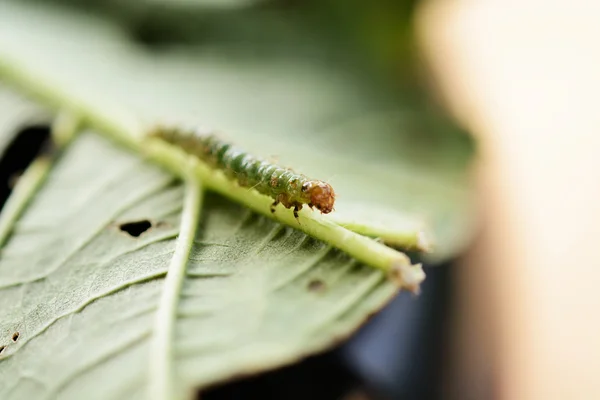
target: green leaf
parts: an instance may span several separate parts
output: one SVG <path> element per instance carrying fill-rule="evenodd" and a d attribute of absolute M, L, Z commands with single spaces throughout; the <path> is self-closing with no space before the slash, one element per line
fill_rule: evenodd
<path fill-rule="evenodd" d="M 94 135 L 88 134 L 79 137 L 52 171 L 47 182 L 16 225 L 11 239 L 3 250 L 0 265 L 0 345 L 6 346 L 0 356 L 0 399 L 46 398 L 59 395 L 61 399 L 125 399 L 144 398 L 157 378 L 152 372 L 171 351 L 171 385 L 184 393 L 194 387 L 213 383 L 241 373 L 252 373 L 286 363 L 326 347 L 345 337 L 396 293 L 398 289 L 379 271 L 360 265 L 321 242 L 255 214 L 214 194 L 207 197 L 181 290 L 178 306 L 157 319 L 161 293 L 170 287 L 164 279 L 180 230 L 183 189 L 171 176 Z M 150 340 L 164 324 L 172 323 L 173 343 L 158 347 Z M 136 237 L 122 231 L 123 224 L 148 220 L 153 226 Z M 19 337 L 14 343 L 11 336 L 18 331 Z"/>
<path fill-rule="evenodd" d="M 108 125 L 131 127 L 131 131 L 165 121 L 214 127 L 224 132 L 223 136 L 251 152 L 266 157 L 276 156 L 280 162 L 310 176 L 330 181 L 340 196 L 330 219 L 350 228 L 365 227 L 365 231 L 389 235 L 392 242 L 421 227 L 433 236 L 436 260 L 453 256 L 463 247 L 470 235 L 468 179 L 466 169 L 471 151 L 470 142 L 425 105 L 415 94 L 394 95 L 365 79 L 358 79 L 346 66 L 291 56 L 289 51 L 252 55 L 252 46 L 240 41 L 240 45 L 173 48 L 158 53 L 149 52 L 130 40 L 118 26 L 84 15 L 36 6 L 4 5 L 0 17 L 0 62 L 32 77 L 33 82 L 18 82 L 52 102 L 81 109 L 102 119 L 101 130 L 109 130 Z"/>
<path fill-rule="evenodd" d="M 69 146 L 36 195 L 20 219 L 25 202 L 2 212 L 13 229 L 0 257 L 0 359 L 0 399 L 44 398 L 59 394 L 64 398 L 171 398 L 234 376 L 273 368 L 328 347 L 347 336 L 395 295 L 399 288 L 379 271 L 359 264 L 347 254 L 384 269 L 399 260 L 408 266 L 408 259 L 402 254 L 342 227 L 408 245 L 422 229 L 434 232 L 438 260 L 457 254 L 468 235 L 466 169 L 471 150 L 468 140 L 427 108 L 418 95 L 392 93 L 339 60 L 313 58 L 295 48 L 262 47 L 258 39 L 278 32 L 265 30 L 248 42 L 243 33 L 199 47 L 146 47 L 132 40 L 131 33 L 104 19 L 46 5 L 4 1 L 0 6 L 0 78 L 51 106 L 86 122 L 92 129 Z M 270 198 L 237 186 L 165 144 L 145 139 L 145 130 L 156 123 L 171 122 L 216 126 L 226 138 L 263 157 L 276 156 L 282 163 L 315 178 L 330 180 L 339 195 L 336 212 L 323 217 L 303 209 L 299 226 L 289 210 L 278 211 L 274 217 L 293 228 L 268 220 Z M 186 180 L 185 187 L 149 161 L 158 162 Z M 203 191 L 203 187 L 224 194 L 240 204 Z M 415 268 L 413 283 L 417 286 L 423 275 Z M 106 139 L 111 138 L 129 147 L 129 152 Z"/>

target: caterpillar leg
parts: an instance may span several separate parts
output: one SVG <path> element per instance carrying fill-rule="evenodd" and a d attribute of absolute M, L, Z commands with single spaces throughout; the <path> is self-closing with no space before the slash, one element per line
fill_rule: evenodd
<path fill-rule="evenodd" d="M 281 202 L 277 199 L 271 204 L 270 209 L 272 213 L 275 213 L 275 210 L 276 206 Z"/>
<path fill-rule="evenodd" d="M 313 210 L 314 205 L 311 203 L 309 203 L 307 204 L 310 209 Z"/>
<path fill-rule="evenodd" d="M 302 208 L 303 207 L 302 204 L 296 204 L 294 207 L 294 212 L 293 210 L 294 216 L 298 221 L 299 216 L 298 215 L 298 210 L 299 212 Z"/>

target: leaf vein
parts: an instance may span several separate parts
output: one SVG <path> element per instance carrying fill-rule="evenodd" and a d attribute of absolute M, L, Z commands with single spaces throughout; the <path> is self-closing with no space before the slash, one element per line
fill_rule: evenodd
<path fill-rule="evenodd" d="M 12 357 L 21 348 L 29 342 L 50 328 L 53 324 L 62 319 L 69 316 L 82 311 L 85 307 L 102 298 L 120 291 L 134 285 L 147 282 L 161 277 L 166 275 L 166 270 L 161 271 L 156 271 L 146 275 L 140 276 L 110 288 L 89 298 L 78 306 L 62 314 L 55 317 L 44 325 L 36 332 L 19 342 L 20 346 L 15 349 L 15 351 L 4 356 L 0 356 L 0 361 Z"/>

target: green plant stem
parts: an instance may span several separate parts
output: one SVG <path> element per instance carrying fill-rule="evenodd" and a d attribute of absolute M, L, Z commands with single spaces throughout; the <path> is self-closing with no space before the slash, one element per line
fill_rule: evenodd
<path fill-rule="evenodd" d="M 169 266 L 155 319 L 152 339 L 150 349 L 150 357 L 149 398 L 156 400 L 169 400 L 179 398 L 179 392 L 174 382 L 173 375 L 174 368 L 172 364 L 173 352 L 174 328 L 181 289 L 186 273 L 186 268 L 195 237 L 200 218 L 203 191 L 201 183 L 194 177 L 185 180 L 186 192 L 181 220 L 180 234 L 177 239 L 174 253 Z"/>
<path fill-rule="evenodd" d="M 0 246 L 4 245 L 11 233 L 15 223 L 22 214 L 30 200 L 46 177 L 52 164 L 50 158 L 46 156 L 42 156 L 33 161 L 27 169 L 19 179 L 10 196 L 7 200 L 3 210 L 0 216 Z"/>
<path fill-rule="evenodd" d="M 399 247 L 406 250 L 414 250 L 424 252 L 431 252 L 433 247 L 430 237 L 424 230 L 416 229 L 408 229 L 403 231 L 383 228 L 379 227 L 375 228 L 361 223 L 336 220 L 337 224 L 356 233 L 375 238 L 381 239 L 385 244 Z"/>
<path fill-rule="evenodd" d="M 272 199 L 253 190 L 238 185 L 229 179 L 220 171 L 215 171 L 194 157 L 187 154 L 176 147 L 154 138 L 148 138 L 144 143 L 142 153 L 180 176 L 188 168 L 192 168 L 199 179 L 210 189 L 246 206 L 255 211 L 268 217 L 303 231 L 309 235 L 322 240 L 347 253 L 363 263 L 380 269 L 390 274 L 400 285 L 413 291 L 417 291 L 419 285 L 425 277 L 420 265 L 411 265 L 410 259 L 404 254 L 388 247 L 374 240 L 346 229 L 331 221 L 326 217 L 308 209 L 301 209 L 298 220 L 294 218 L 292 211 L 279 206 L 274 214 L 270 210 Z"/>
<path fill-rule="evenodd" d="M 394 278 L 400 286 L 417 292 L 420 282 L 426 278 L 420 265 L 413 265 L 405 254 L 392 249 L 372 239 L 355 233 L 313 212 L 303 209 L 297 222 L 290 210 L 278 208 L 276 213 L 272 214 L 270 210 L 272 199 L 253 190 L 241 187 L 227 178 L 219 171 L 213 170 L 196 158 L 192 158 L 176 147 L 155 138 L 149 138 L 146 134 L 147 128 L 142 123 L 108 101 L 102 101 L 101 107 L 98 103 L 87 103 L 52 85 L 41 77 L 31 74 L 26 67 L 17 62 L 11 63 L 8 58 L 0 54 L 0 75 L 20 88 L 47 103 L 59 107 L 67 106 L 87 123 L 106 136 L 157 163 L 184 179 L 188 176 L 190 165 L 204 186 L 240 203 L 263 215 L 300 230 L 316 238 L 327 242 L 366 264 L 384 271 Z"/>
<path fill-rule="evenodd" d="M 69 143 L 76 133 L 79 125 L 78 120 L 73 114 L 65 111 L 58 114 L 53 123 L 51 130 L 52 147 L 49 152 L 43 153 L 34 160 L 18 180 L 0 215 L 0 247 L 5 244 L 13 229 L 14 225 L 26 208 L 32 198 L 44 182 L 54 162 L 64 148 Z"/>

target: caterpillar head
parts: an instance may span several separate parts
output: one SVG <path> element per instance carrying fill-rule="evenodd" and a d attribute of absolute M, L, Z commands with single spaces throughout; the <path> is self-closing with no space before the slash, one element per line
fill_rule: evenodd
<path fill-rule="evenodd" d="M 335 198 L 335 194 L 333 188 L 327 183 L 320 181 L 308 181 L 303 184 L 301 189 L 308 201 L 321 212 L 325 214 L 330 213 L 333 209 Z"/>

